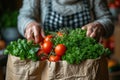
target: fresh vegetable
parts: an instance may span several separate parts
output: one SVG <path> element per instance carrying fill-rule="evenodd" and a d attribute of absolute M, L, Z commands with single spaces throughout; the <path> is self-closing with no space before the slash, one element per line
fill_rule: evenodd
<path fill-rule="evenodd" d="M 81 61 L 88 59 L 95 59 L 103 55 L 104 54 L 108 55 L 110 54 L 110 50 L 108 48 L 104 48 L 102 44 L 98 43 L 95 39 L 88 37 L 86 37 L 86 31 L 79 28 L 72 30 L 68 30 L 67 33 L 69 34 L 63 34 L 63 37 L 56 36 L 58 37 L 53 38 L 53 41 L 55 46 L 59 44 L 64 44 L 67 48 L 66 52 L 65 53 L 62 57 L 62 60 L 66 60 L 67 62 L 72 64 L 75 63 L 79 64 Z"/>
<path fill-rule="evenodd" d="M 54 44 L 50 41 L 46 41 L 45 43 L 44 41 L 42 48 L 45 53 L 49 54 L 51 52 L 53 45 Z"/>
<path fill-rule="evenodd" d="M 54 62 L 56 62 L 60 60 L 60 56 L 51 55 L 49 58 L 49 61 Z"/>
<path fill-rule="evenodd" d="M 37 57 L 38 56 L 40 61 L 42 61 L 48 59 L 48 54 L 44 53 L 43 49 L 40 48 L 37 53 Z"/>
<path fill-rule="evenodd" d="M 51 39 L 54 37 L 52 35 L 48 35 L 44 38 L 44 42 L 51 41 Z"/>
<path fill-rule="evenodd" d="M 51 61 L 56 62 L 60 60 L 64 60 L 71 64 L 78 64 L 82 61 L 86 60 L 87 59 L 95 59 L 103 55 L 110 55 L 111 52 L 110 51 L 108 48 L 104 48 L 104 46 L 96 41 L 95 39 L 88 37 L 86 37 L 86 31 L 79 28 L 75 28 L 77 29 L 66 29 L 65 33 L 62 32 L 62 37 L 60 36 L 55 32 L 50 32 L 53 34 L 49 34 L 47 35 L 52 35 L 52 37 L 49 36 L 46 40 L 46 41 L 44 40 L 38 44 L 34 44 L 32 41 L 28 42 L 28 41 L 24 39 L 25 40 L 18 39 L 20 40 L 11 42 L 9 46 L 8 45 L 5 51 L 5 54 L 11 54 L 15 56 L 20 57 L 22 59 L 26 59 L 39 60 L 37 59 L 44 60 L 49 59 L 49 61 Z"/>
<path fill-rule="evenodd" d="M 45 52 L 41 49 L 39 49 L 37 53 L 37 56 L 39 56 Z"/>
<path fill-rule="evenodd" d="M 60 32 L 57 32 L 57 35 L 62 37 L 64 35 Z"/>
<path fill-rule="evenodd" d="M 16 41 L 12 41 L 7 47 L 4 52 L 4 54 L 9 54 L 13 55 L 17 57 L 21 57 L 19 58 L 23 60 L 26 59 L 30 59 L 34 61 L 38 60 L 39 59 L 37 55 L 38 54 L 36 54 L 39 49 L 39 45 L 38 44 L 34 44 L 33 41 L 28 41 L 25 39 L 19 39 Z"/>
<path fill-rule="evenodd" d="M 58 44 L 55 48 L 55 53 L 57 56 L 61 56 L 65 53 L 66 49 L 66 46 L 62 44 Z"/>
<path fill-rule="evenodd" d="M 48 56 L 44 56 L 46 55 L 40 57 L 40 61 L 43 61 L 48 59 Z"/>

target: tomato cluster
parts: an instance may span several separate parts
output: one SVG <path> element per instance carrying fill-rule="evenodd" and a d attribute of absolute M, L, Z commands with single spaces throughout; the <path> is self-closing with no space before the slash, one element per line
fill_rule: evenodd
<path fill-rule="evenodd" d="M 55 37 L 52 35 L 47 35 L 41 43 L 40 41 L 40 48 L 38 52 L 39 53 L 37 53 L 40 58 L 40 60 L 44 60 L 48 59 L 49 61 L 56 62 L 60 60 L 61 60 L 61 58 L 64 54 L 66 50 L 66 46 L 63 44 L 59 44 L 55 46 L 54 43 L 53 41 L 52 43 L 52 39 Z M 57 33 L 58 36 L 62 36 L 62 34 L 58 33 L 60 34 Z"/>
<path fill-rule="evenodd" d="M 108 5 L 110 9 L 111 8 L 120 8 L 120 0 L 111 0 Z"/>
<path fill-rule="evenodd" d="M 107 39 L 103 39 L 102 43 L 105 48 L 109 48 L 112 53 L 114 52 L 115 46 L 114 35 L 111 36 L 111 37 Z"/>

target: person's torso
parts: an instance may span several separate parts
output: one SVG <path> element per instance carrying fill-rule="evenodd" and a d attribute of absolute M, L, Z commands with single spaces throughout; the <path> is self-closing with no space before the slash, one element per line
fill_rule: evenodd
<path fill-rule="evenodd" d="M 71 0 L 43 0 L 45 1 L 41 1 L 41 18 L 44 29 L 51 30 L 56 30 L 60 28 L 67 27 L 73 28 L 80 27 L 81 27 L 86 24 L 89 23 L 91 18 L 90 13 L 90 5 L 88 1 L 89 0 L 73 0 L 75 1 Z"/>

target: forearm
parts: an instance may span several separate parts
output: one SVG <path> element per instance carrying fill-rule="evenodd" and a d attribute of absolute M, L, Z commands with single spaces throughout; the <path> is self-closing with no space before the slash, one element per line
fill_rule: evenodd
<path fill-rule="evenodd" d="M 40 14 L 39 13 L 39 6 L 40 6 L 38 2 L 37 1 L 39 0 L 24 0 L 23 3 L 23 5 L 20 10 L 18 18 L 18 29 L 20 33 L 24 36 L 25 29 L 29 23 L 30 24 L 32 22 L 37 22 L 40 20 L 38 18 Z"/>
<path fill-rule="evenodd" d="M 102 25 L 105 30 L 105 35 L 104 33 L 103 37 L 107 38 L 111 36 L 113 34 L 114 30 L 114 25 L 111 19 L 107 18 L 102 18 L 97 20 L 94 22 L 98 22 Z"/>
<path fill-rule="evenodd" d="M 104 37 L 106 37 L 106 38 L 111 36 L 113 33 L 114 29 L 114 25 L 112 19 L 112 15 L 111 15 L 107 6 L 107 2 L 106 4 L 105 0 L 93 0 L 95 1 L 94 6 L 95 6 L 94 9 L 95 13 L 94 11 L 96 21 L 94 22 L 99 22 L 104 28 L 105 29 L 105 33 Z"/>
<path fill-rule="evenodd" d="M 24 36 L 25 30 L 27 26 L 28 25 L 32 22 L 34 21 L 34 20 L 27 18 L 23 17 L 25 18 L 19 17 L 18 20 L 19 18 L 18 23 L 18 29 L 21 35 Z"/>

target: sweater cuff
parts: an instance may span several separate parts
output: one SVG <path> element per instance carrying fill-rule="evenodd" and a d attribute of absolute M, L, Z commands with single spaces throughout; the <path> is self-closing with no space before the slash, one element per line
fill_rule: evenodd
<path fill-rule="evenodd" d="M 108 38 L 109 37 L 113 34 L 114 28 L 114 26 L 112 22 L 104 20 L 105 19 L 101 19 L 94 21 L 97 22 L 101 24 L 105 31 L 105 34 L 103 36 L 104 38 Z"/>
<path fill-rule="evenodd" d="M 26 27 L 28 27 L 26 26 L 32 22 L 36 22 L 35 21 L 31 19 L 26 19 L 28 20 L 24 20 L 24 22 L 19 22 L 18 24 L 18 28 L 20 33 L 24 38 L 25 36 L 24 35 Z M 21 23 L 22 23 L 22 24 L 21 25 Z"/>

